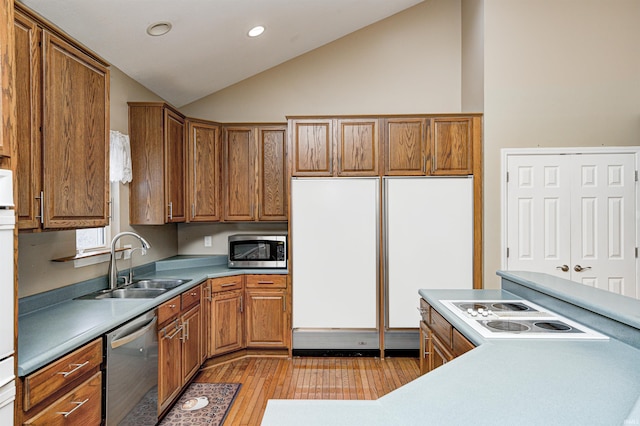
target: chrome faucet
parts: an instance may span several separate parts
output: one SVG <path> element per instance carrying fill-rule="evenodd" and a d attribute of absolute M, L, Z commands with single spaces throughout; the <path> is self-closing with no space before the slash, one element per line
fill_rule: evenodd
<path fill-rule="evenodd" d="M 116 244 L 119 239 L 124 236 L 132 236 L 136 238 L 141 242 L 142 248 L 144 250 L 150 249 L 151 246 L 146 239 L 139 235 L 133 232 L 124 231 L 120 233 L 113 237 L 111 244 L 111 257 L 109 267 L 109 288 L 112 290 L 117 287 L 118 278 L 118 274 L 115 255 Z M 130 269 L 130 277 L 132 277 L 131 268 Z"/>

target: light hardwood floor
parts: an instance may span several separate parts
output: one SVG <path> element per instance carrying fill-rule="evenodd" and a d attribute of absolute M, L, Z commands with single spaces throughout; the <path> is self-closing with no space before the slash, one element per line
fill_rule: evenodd
<path fill-rule="evenodd" d="M 336 358 L 296 357 L 292 359 L 276 358 L 254 358 L 241 359 L 216 366 L 205 368 L 196 377 L 196 382 L 212 382 L 243 383 L 225 422 L 225 426 L 246 425 L 260 425 L 268 399 L 324 399 L 369 400 L 376 399 L 420 376 L 418 358 L 387 358 L 383 360 L 376 358 Z"/>

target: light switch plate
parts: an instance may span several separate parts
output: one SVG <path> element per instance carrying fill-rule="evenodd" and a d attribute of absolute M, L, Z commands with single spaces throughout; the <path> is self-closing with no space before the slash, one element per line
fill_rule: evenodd
<path fill-rule="evenodd" d="M 212 236 L 204 236 L 204 246 L 207 247 L 211 247 L 212 245 Z"/>

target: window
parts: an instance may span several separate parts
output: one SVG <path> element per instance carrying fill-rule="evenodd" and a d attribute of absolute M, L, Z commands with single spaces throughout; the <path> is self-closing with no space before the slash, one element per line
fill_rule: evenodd
<path fill-rule="evenodd" d="M 104 252 L 109 250 L 112 234 L 118 233 L 119 223 L 119 216 L 114 212 L 119 212 L 119 183 L 111 183 L 111 216 L 110 225 L 104 227 L 81 229 L 76 230 L 76 250 L 77 254 L 81 254 L 93 251 L 97 251 Z M 76 261 L 76 267 L 88 265 L 108 261 L 108 257 L 98 256 L 85 259 L 81 262 Z"/>
<path fill-rule="evenodd" d="M 78 253 L 100 249 L 105 249 L 107 246 L 107 235 L 108 227 L 96 228 L 80 229 L 76 230 L 76 249 Z"/>

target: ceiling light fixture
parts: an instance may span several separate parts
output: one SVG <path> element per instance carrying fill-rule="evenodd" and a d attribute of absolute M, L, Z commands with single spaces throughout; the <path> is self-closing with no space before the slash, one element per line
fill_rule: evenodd
<path fill-rule="evenodd" d="M 262 26 L 257 26 L 248 31 L 248 36 L 251 37 L 257 37 L 261 35 L 265 30 L 266 29 Z"/>
<path fill-rule="evenodd" d="M 147 28 L 146 32 L 151 36 L 161 36 L 167 33 L 171 30 L 172 26 L 173 25 L 169 22 L 164 21 L 162 22 L 157 22 L 152 24 Z"/>

